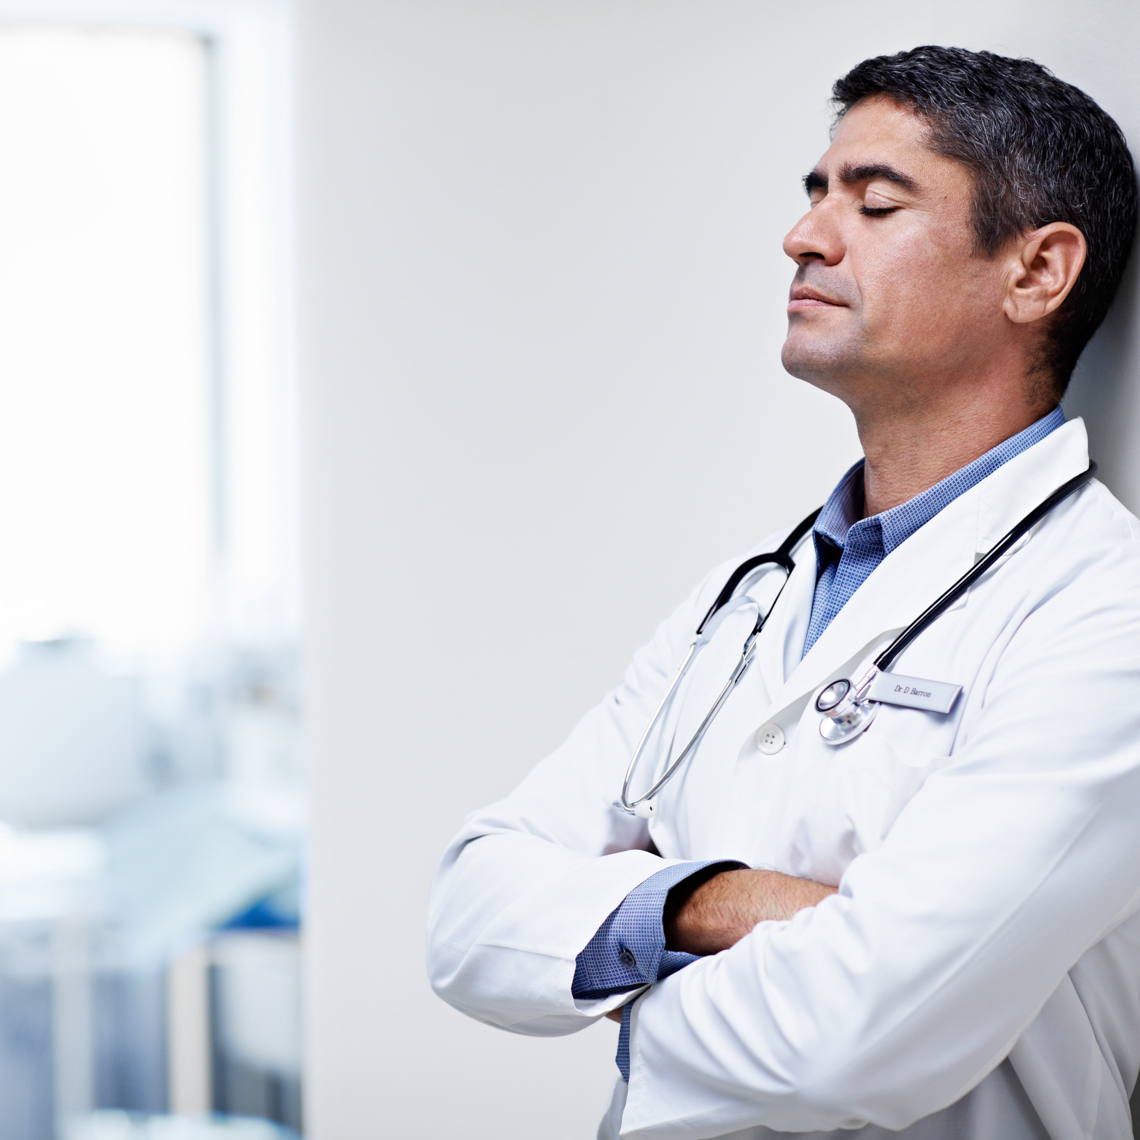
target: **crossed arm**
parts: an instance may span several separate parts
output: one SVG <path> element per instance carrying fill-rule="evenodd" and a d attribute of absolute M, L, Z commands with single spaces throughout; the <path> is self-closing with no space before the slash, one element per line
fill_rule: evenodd
<path fill-rule="evenodd" d="M 732 946 L 763 920 L 788 920 L 801 909 L 813 906 L 836 891 L 835 887 L 766 870 L 733 869 L 723 871 L 692 887 L 687 879 L 671 891 L 664 915 L 667 948 L 700 955 L 714 954 Z"/>
<path fill-rule="evenodd" d="M 1112 555 L 1094 579 L 1062 590 L 1031 613 L 976 690 L 986 703 L 970 708 L 969 733 L 951 761 L 942 755 L 882 839 L 843 865 L 843 890 L 826 906 L 816 907 L 832 888 L 770 872 L 724 867 L 703 881 L 684 878 L 668 895 L 657 937 L 669 948 L 705 956 L 644 989 L 654 969 L 601 996 L 574 996 L 575 959 L 634 891 L 684 860 L 671 855 L 748 855 L 733 845 L 669 843 L 666 858 L 651 851 L 645 822 L 609 807 L 640 730 L 650 717 L 704 597 L 685 607 L 636 658 L 623 686 L 603 702 L 509 797 L 471 815 L 443 858 L 433 886 L 428 946 L 431 983 L 451 1004 L 484 1022 L 532 1036 L 573 1033 L 641 990 L 629 1016 L 627 1133 L 646 1138 L 725 1134 L 758 1125 L 798 1132 L 848 1128 L 865 1121 L 896 1131 L 963 1098 L 1003 1057 L 1058 1134 L 1086 1103 L 1123 1136 L 1129 1126 L 1112 1056 L 1104 1056 L 1067 974 L 1090 948 L 1132 921 L 1140 900 L 1140 704 L 1139 611 L 1135 600 L 1134 558 Z M 1088 966 L 1097 987 L 1108 969 L 1114 1009 L 1140 1010 L 1133 975 L 1111 974 L 1118 949 Z M 1065 1052 L 1076 1041 L 1100 1067 L 1095 1086 Z M 1084 1036 L 1054 1032 L 1071 1014 Z M 1126 947 L 1140 929 L 1136 924 L 1118 936 Z M 887 753 L 873 758 L 881 768 L 896 762 Z M 1072 1073 L 1073 1090 L 1057 1092 Z"/>
<path fill-rule="evenodd" d="M 696 874 L 680 883 L 670 891 L 662 917 L 667 948 L 703 956 L 717 953 L 734 945 L 762 921 L 789 919 L 801 909 L 813 906 L 837 890 L 833 887 L 767 870 L 734 869 L 722 870 L 713 868 L 709 875 Z M 623 1011 L 619 1008 L 605 1014 L 612 1020 L 621 1022 Z"/>

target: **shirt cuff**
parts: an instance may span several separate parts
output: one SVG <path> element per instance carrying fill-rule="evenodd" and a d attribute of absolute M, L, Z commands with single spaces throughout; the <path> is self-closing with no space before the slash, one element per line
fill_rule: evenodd
<path fill-rule="evenodd" d="M 655 982 L 696 960 L 697 956 L 683 952 L 666 950 L 663 923 L 663 910 L 670 890 L 691 876 L 712 867 L 725 870 L 746 866 L 734 860 L 707 860 L 673 865 L 653 875 L 631 891 L 608 917 L 588 944 L 577 956 L 571 995 L 579 999 L 597 999 L 632 990 Z"/>

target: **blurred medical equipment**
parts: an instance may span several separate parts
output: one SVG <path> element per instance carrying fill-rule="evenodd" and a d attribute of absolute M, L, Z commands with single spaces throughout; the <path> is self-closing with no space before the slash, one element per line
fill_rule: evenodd
<path fill-rule="evenodd" d="M 107 670 L 91 644 L 64 641 L 25 646 L 14 666 L 0 675 L 0 709 L 10 709 L 15 725 L 0 727 L 0 756 L 12 770 L 0 777 L 0 837 L 0 1096 L 3 1140 L 47 1140 L 99 1108 L 151 1113 L 221 1111 L 299 1126 L 301 1118 L 298 891 L 305 821 L 303 792 L 295 766 L 295 711 L 286 695 L 294 684 L 289 656 L 240 655 L 223 668 L 214 660 L 205 672 L 213 688 L 188 676 L 185 702 L 168 700 L 165 719 L 148 703 L 139 677 Z M 227 757 L 225 777 L 208 764 L 220 751 Z M 53 797 L 60 780 L 76 784 Z"/>
<path fill-rule="evenodd" d="M 115 1111 L 106 1111 L 92 1114 L 71 1124 L 62 1140 L 285 1140 L 296 1139 L 297 1133 L 264 1120 L 236 1117 L 191 1119 L 165 1116 L 148 1116 Z"/>

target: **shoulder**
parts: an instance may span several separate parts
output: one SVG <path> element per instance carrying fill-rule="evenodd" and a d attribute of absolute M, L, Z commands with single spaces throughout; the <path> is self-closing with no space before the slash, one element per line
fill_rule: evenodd
<path fill-rule="evenodd" d="M 1058 507 L 1053 525 L 1044 525 L 1041 529 L 1041 537 L 1059 562 L 1085 574 L 1121 572 L 1128 574 L 1140 574 L 1140 520 L 1120 502 L 1107 486 L 1094 479 L 1069 501 Z"/>
<path fill-rule="evenodd" d="M 1114 659 L 1136 656 L 1140 645 L 1140 521 L 1102 484 L 1094 480 L 1042 522 L 1020 556 L 1015 553 L 1008 586 L 1019 597 L 1016 609 L 1022 618 L 1015 643 L 1035 642 L 1037 651 L 1049 657 L 1082 644 Z"/>
<path fill-rule="evenodd" d="M 1081 494 L 1085 501 L 1084 518 L 1089 525 L 1104 531 L 1103 537 L 1117 541 L 1140 555 L 1140 520 L 1120 502 L 1107 486 L 1094 478 Z"/>

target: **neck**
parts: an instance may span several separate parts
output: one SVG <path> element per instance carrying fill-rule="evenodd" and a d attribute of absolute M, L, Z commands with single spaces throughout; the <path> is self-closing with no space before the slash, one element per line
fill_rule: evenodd
<path fill-rule="evenodd" d="M 944 479 L 1041 418 L 1056 405 L 1044 403 L 1030 405 L 1026 400 L 996 401 L 984 390 L 976 400 L 957 400 L 952 406 L 932 405 L 909 409 L 892 408 L 889 414 L 855 414 L 864 456 L 864 518 L 900 505 Z"/>

